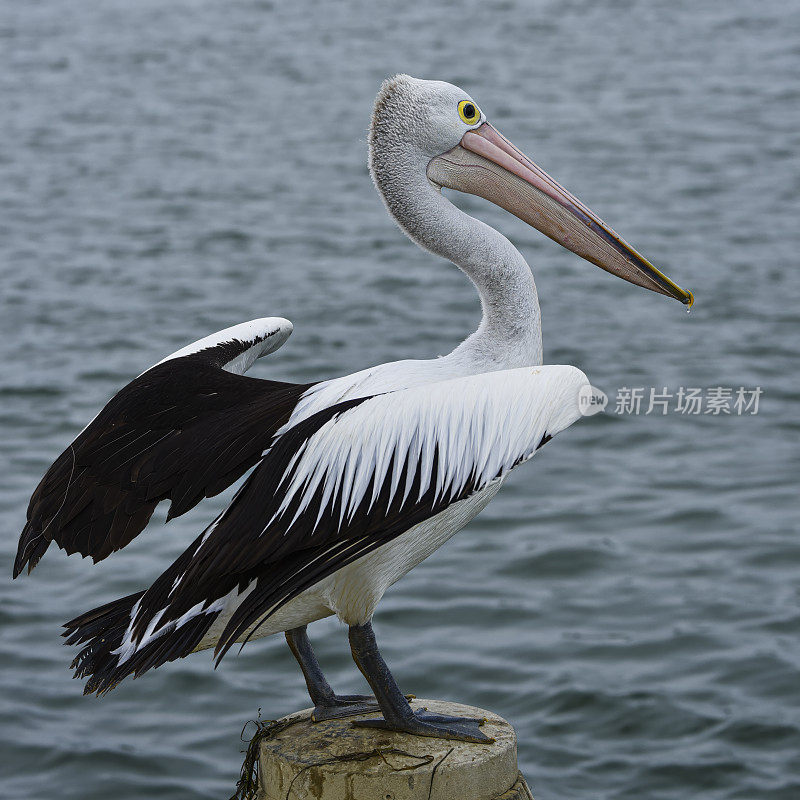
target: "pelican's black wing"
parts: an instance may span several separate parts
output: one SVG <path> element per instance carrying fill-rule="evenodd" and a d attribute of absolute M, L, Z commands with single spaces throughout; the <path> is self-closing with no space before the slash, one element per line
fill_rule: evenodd
<path fill-rule="evenodd" d="M 98 561 L 126 545 L 145 528 L 158 502 L 169 498 L 171 502 L 167 519 L 183 514 L 203 499 L 227 488 L 259 460 L 278 429 L 287 422 L 299 398 L 310 386 L 249 378 L 241 375 L 258 357 L 274 350 L 287 339 L 292 327 L 286 320 L 270 318 L 237 325 L 191 345 L 143 373 L 120 391 L 51 466 L 32 495 L 14 566 L 14 578 L 26 567 L 32 571 L 52 540 L 69 554 L 77 552 Z"/>

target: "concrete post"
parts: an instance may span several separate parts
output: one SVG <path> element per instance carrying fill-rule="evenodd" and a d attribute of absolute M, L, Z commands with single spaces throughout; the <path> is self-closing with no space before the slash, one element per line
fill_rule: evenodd
<path fill-rule="evenodd" d="M 310 721 L 310 709 L 285 717 L 259 744 L 259 800 L 429 800 L 534 800 L 518 769 L 515 732 L 507 721 L 483 709 L 448 702 L 415 699 L 412 706 L 444 714 L 486 718 L 482 730 L 496 741 L 490 744 L 474 744 L 353 727 L 350 723 L 353 718 L 316 723 Z"/>

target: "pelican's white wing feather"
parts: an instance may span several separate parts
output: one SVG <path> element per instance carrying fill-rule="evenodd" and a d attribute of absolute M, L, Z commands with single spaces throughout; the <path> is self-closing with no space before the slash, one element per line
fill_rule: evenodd
<path fill-rule="evenodd" d="M 295 520 L 300 518 L 315 498 L 317 487 L 325 485 L 323 503 L 317 517 L 336 499 L 345 517 L 351 519 L 369 491 L 368 504 L 372 504 L 383 485 L 388 482 L 388 503 L 402 493 L 401 505 L 418 500 L 434 485 L 436 497 L 449 500 L 461 494 L 469 482 L 480 488 L 532 456 L 544 436 L 552 437 L 579 418 L 578 394 L 589 381 L 581 371 L 571 366 L 542 366 L 481 374 L 373 397 L 330 418 L 303 443 L 302 453 L 282 479 L 289 480 L 276 513 L 261 526 L 264 534 L 293 507 Z M 417 494 L 409 499 L 411 485 L 418 484 Z"/>

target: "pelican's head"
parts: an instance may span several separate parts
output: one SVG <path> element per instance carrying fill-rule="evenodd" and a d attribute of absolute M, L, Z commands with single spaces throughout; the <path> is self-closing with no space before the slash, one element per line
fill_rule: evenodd
<path fill-rule="evenodd" d="M 398 75 L 384 82 L 376 100 L 369 135 L 370 172 L 385 199 L 393 190 L 398 171 L 424 171 L 429 181 L 439 189 L 444 187 L 480 196 L 509 211 L 569 250 L 624 280 L 679 300 L 690 307 L 693 302 L 693 294 L 680 288 L 620 237 L 595 214 L 561 186 L 489 124 L 477 103 L 463 90 L 446 82 L 419 80 L 406 75 Z"/>

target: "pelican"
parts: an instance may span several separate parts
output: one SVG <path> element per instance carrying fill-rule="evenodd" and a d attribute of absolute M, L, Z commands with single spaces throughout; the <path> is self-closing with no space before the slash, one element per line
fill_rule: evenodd
<path fill-rule="evenodd" d="M 218 662 L 234 644 L 282 632 L 303 673 L 317 720 L 359 714 L 358 725 L 473 742 L 488 742 L 477 719 L 443 716 L 412 708 L 378 651 L 371 620 L 385 590 L 463 528 L 495 496 L 509 473 L 581 416 L 578 398 L 590 385 L 582 370 L 567 365 L 543 365 L 539 301 L 532 273 L 522 255 L 501 233 L 458 209 L 442 194 L 442 187 L 477 195 L 499 205 L 586 260 L 634 284 L 692 305 L 693 297 L 670 280 L 490 125 L 474 99 L 455 85 L 397 75 L 383 82 L 375 103 L 368 138 L 370 174 L 393 221 L 420 247 L 457 265 L 476 286 L 482 309 L 481 325 L 448 355 L 431 360 L 400 360 L 320 382 L 299 385 L 244 376 L 256 360 L 279 349 L 293 330 L 289 321 L 274 316 L 235 325 L 182 348 L 143 373 L 117 393 L 51 466 L 32 495 L 14 566 L 14 577 L 35 567 L 51 543 L 98 562 L 126 545 L 144 529 L 159 502 L 170 500 L 167 521 L 230 486 L 251 470 L 228 506 L 148 588 L 85 613 L 65 624 L 67 644 L 83 646 L 72 664 L 76 677 L 86 678 L 85 693 L 103 694 L 125 678 L 210 647 Z M 307 624 L 334 614 L 348 627 L 352 655 L 374 696 L 339 696 L 327 682 L 307 636 Z"/>

